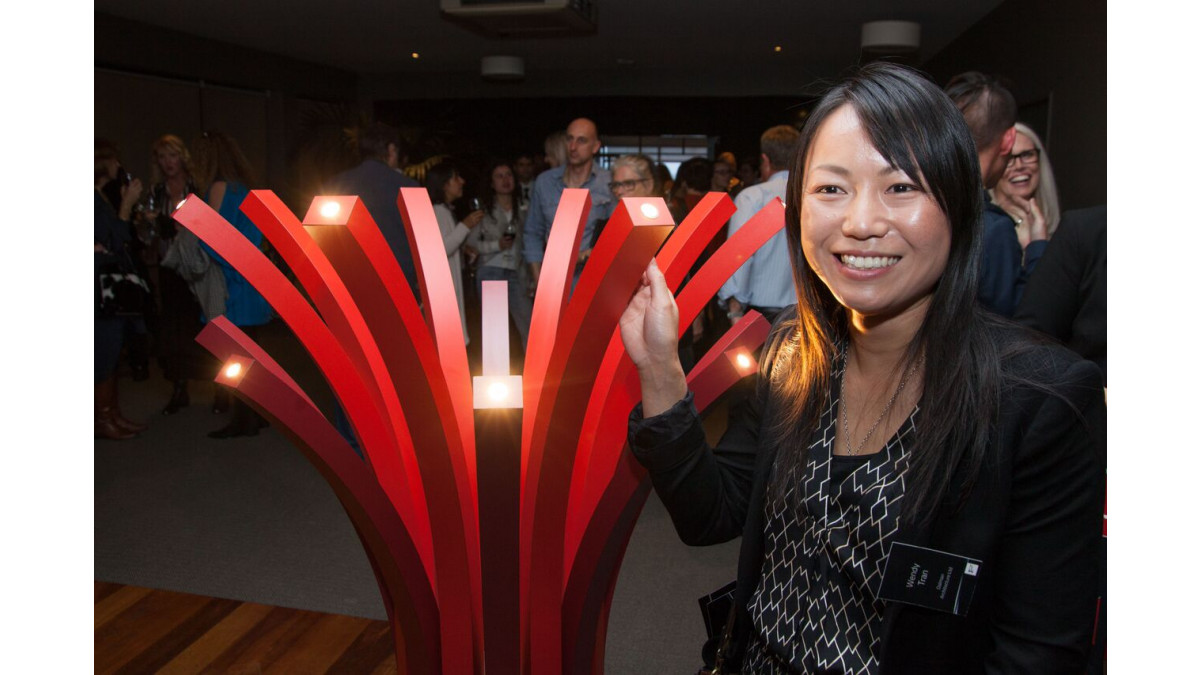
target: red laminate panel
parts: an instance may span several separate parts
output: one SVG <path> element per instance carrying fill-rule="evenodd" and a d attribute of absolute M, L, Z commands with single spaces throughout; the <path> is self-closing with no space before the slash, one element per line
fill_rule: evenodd
<path fill-rule="evenodd" d="M 598 481 L 589 482 L 587 478 L 591 472 L 592 452 L 598 442 L 615 430 L 610 428 L 603 435 L 600 430 L 607 404 L 612 403 L 618 408 L 633 406 L 618 395 L 613 401 L 614 384 L 623 383 L 632 365 L 626 354 L 618 330 L 611 337 L 592 390 L 579 436 L 576 464 L 573 471 L 570 493 L 571 502 L 568 506 L 567 538 L 564 565 L 569 568 L 590 510 L 599 497 L 604 485 Z M 673 231 L 655 257 L 669 288 L 675 292 L 708 243 L 737 209 L 726 193 L 709 192 Z M 680 324 L 691 325 L 690 319 Z M 620 425 L 610 418 L 611 423 Z"/>
<path fill-rule="evenodd" d="M 566 308 L 582 233 L 591 207 L 590 193 L 584 189 L 564 189 L 550 230 L 533 305 L 532 317 L 523 370 L 524 407 L 522 419 L 520 561 L 521 643 L 523 664 L 528 662 L 529 577 L 532 535 L 533 493 L 528 487 L 529 456 L 533 424 L 542 396 L 543 383 L 557 335 L 559 325 Z"/>
<path fill-rule="evenodd" d="M 207 325 L 197 338 L 199 343 L 224 360 L 237 359 L 243 366 L 242 375 L 232 380 L 219 376 L 218 380 L 230 385 L 254 408 L 276 423 L 326 479 L 345 508 L 366 550 L 380 584 L 393 628 L 404 645 L 405 664 L 409 672 L 429 672 L 440 663 L 440 644 L 437 602 L 414 543 L 372 473 L 290 377 L 273 361 L 258 362 L 241 352 L 262 350 L 222 316 Z"/>
<path fill-rule="evenodd" d="M 624 444 L 626 418 L 640 397 L 640 385 L 635 371 L 616 335 L 617 345 L 610 345 L 610 351 L 619 350 L 620 356 L 609 390 L 603 399 L 593 398 L 592 405 L 601 409 L 595 425 L 584 429 L 583 435 L 593 439 L 583 491 L 572 496 L 579 501 L 572 504 L 572 528 L 566 555 L 572 557 L 578 537 L 582 535 L 578 525 L 586 521 L 612 475 Z M 721 246 L 701 268 L 676 298 L 680 316 L 679 330 L 681 336 L 724 282 L 760 247 L 783 227 L 784 218 L 782 202 L 776 199 L 761 210 Z M 664 267 L 664 275 L 678 284 L 692 264 L 689 260 L 678 257 L 668 262 L 670 276 Z"/>
<path fill-rule="evenodd" d="M 390 448 L 390 452 L 378 452 L 373 464 L 382 487 L 413 537 L 427 570 L 432 570 L 433 553 L 427 511 L 412 499 L 395 446 L 395 439 L 367 385 L 358 377 L 352 361 L 334 335 L 292 283 L 252 244 L 201 199 L 193 194 L 174 214 L 174 218 L 204 241 L 243 275 L 264 297 L 293 331 L 328 381 L 358 432 L 365 448 Z"/>
<path fill-rule="evenodd" d="M 640 281 L 644 269 L 669 233 L 673 224 L 664 201 L 657 199 L 622 199 L 603 231 L 582 273 L 562 321 L 546 374 L 530 446 L 527 489 L 536 493 L 533 511 L 533 531 L 530 577 L 530 662 L 533 672 L 547 675 L 562 672 L 562 635 L 563 547 L 568 493 L 580 428 L 596 370 L 619 318 Z"/>
<path fill-rule="evenodd" d="M 563 601 L 564 655 L 573 664 L 602 664 L 603 637 L 617 575 L 638 514 L 649 491 L 649 480 L 644 470 L 625 448 L 587 526 L 572 567 L 568 570 L 567 587 Z M 714 400 L 748 372 L 737 368 L 725 355 L 743 350 L 752 351 L 762 344 L 769 330 L 769 324 L 756 312 L 750 312 L 724 335 L 701 360 L 688 376 L 689 387 L 696 395 L 697 410 L 702 411 Z"/>

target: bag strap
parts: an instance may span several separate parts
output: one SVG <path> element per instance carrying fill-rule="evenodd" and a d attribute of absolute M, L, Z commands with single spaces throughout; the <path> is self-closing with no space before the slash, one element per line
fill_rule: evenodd
<path fill-rule="evenodd" d="M 737 609 L 737 602 L 731 604 L 725 624 L 722 636 L 715 655 L 713 669 L 709 671 L 711 675 L 728 675 L 725 670 L 725 664 L 733 639 L 733 628 L 735 621 Z"/>

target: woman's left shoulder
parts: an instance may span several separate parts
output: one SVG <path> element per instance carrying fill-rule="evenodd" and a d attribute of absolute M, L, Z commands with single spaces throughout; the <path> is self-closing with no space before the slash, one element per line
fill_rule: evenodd
<path fill-rule="evenodd" d="M 1096 364 L 1084 359 L 1067 348 L 1029 329 L 1013 324 L 993 327 L 993 335 L 997 340 L 1000 360 L 1002 417 L 1011 416 L 1010 421 L 1023 420 L 1022 426 L 1034 417 L 1060 411 L 1070 417 L 1088 416 L 1083 411 L 1103 410 L 1105 398 L 1102 372 Z"/>
<path fill-rule="evenodd" d="M 1001 370 L 1006 381 L 1051 387 L 1079 380 L 1094 380 L 1098 389 L 1103 386 L 1099 367 L 1054 340 L 1031 329 L 1009 322 L 995 324 L 990 328 L 997 345 Z"/>

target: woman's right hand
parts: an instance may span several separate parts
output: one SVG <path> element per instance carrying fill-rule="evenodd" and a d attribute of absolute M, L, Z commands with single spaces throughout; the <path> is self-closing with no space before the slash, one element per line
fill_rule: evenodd
<path fill-rule="evenodd" d="M 484 216 L 484 212 L 481 210 L 475 210 L 463 219 L 462 223 L 468 228 L 473 229 L 481 222 Z"/>
<path fill-rule="evenodd" d="M 678 357 L 679 317 L 674 298 L 656 262 L 652 260 L 642 278 L 642 285 L 633 297 L 620 319 L 620 332 L 627 351 L 638 370 L 643 393 L 643 415 L 650 417 L 666 411 L 687 394 L 686 378 Z"/>
<path fill-rule="evenodd" d="M 996 190 L 996 203 L 1013 219 L 1019 244 L 1023 250 L 1032 241 L 1047 240 L 1047 230 L 1044 217 L 1035 199 L 1027 199 L 1014 195 L 1008 195 Z"/>

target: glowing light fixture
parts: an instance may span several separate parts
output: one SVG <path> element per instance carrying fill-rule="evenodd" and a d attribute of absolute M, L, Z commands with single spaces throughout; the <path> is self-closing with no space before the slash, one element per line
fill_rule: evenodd
<path fill-rule="evenodd" d="M 339 203 L 331 200 L 324 203 L 320 208 L 321 215 L 327 218 L 333 218 L 337 216 L 340 211 L 341 207 Z"/>
<path fill-rule="evenodd" d="M 656 219 L 659 215 L 659 209 L 655 205 L 648 203 L 643 203 L 640 208 L 642 214 L 646 217 L 652 219 Z"/>
<path fill-rule="evenodd" d="M 237 389 L 254 361 L 241 355 L 232 355 L 225 362 L 218 373 L 216 380 L 218 383 Z"/>
<path fill-rule="evenodd" d="M 502 375 L 481 375 L 473 377 L 473 408 L 478 409 L 523 408 L 522 393 L 522 376 Z"/>
<path fill-rule="evenodd" d="M 726 357 L 729 358 L 737 372 L 743 376 L 758 372 L 758 365 L 756 360 L 750 352 L 743 348 L 737 348 L 725 352 Z"/>
<path fill-rule="evenodd" d="M 509 395 L 509 387 L 504 382 L 496 381 L 488 385 L 487 390 L 487 395 L 489 399 L 498 402 L 505 400 Z"/>
<path fill-rule="evenodd" d="M 419 53 L 417 52 L 412 52 L 411 54 L 411 58 L 414 59 L 419 59 L 420 57 Z"/>
<path fill-rule="evenodd" d="M 775 53 L 779 53 L 782 51 L 782 47 L 780 45 L 776 45 L 773 50 Z"/>

